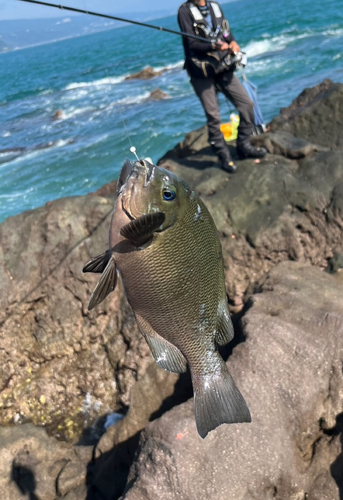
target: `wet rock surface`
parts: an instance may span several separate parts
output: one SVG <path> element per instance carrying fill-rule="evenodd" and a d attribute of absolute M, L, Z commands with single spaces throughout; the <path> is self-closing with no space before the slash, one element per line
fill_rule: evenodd
<path fill-rule="evenodd" d="M 162 89 L 157 88 L 151 92 L 148 98 L 148 100 L 161 100 L 170 98 L 170 96 L 166 93 L 161 90 Z"/>
<path fill-rule="evenodd" d="M 89 196 L 57 200 L 37 209 L 6 220 L 0 227 L 0 277 L 2 288 L 0 299 L 0 453 L 1 470 L 0 491 L 5 491 L 8 499 L 35 498 L 42 500 L 61 497 L 71 500 L 113 500 L 121 495 L 129 499 L 179 498 L 306 499 L 337 500 L 343 494 L 340 446 L 342 421 L 339 395 L 342 391 L 341 290 L 343 207 L 343 152 L 339 137 L 343 137 L 343 85 L 327 82 L 306 91 L 271 123 L 271 132 L 254 138 L 255 143 L 267 147 L 269 153 L 262 161 L 236 160 L 239 168 L 234 176 L 221 171 L 208 143 L 206 127 L 187 134 L 184 140 L 160 160 L 160 165 L 177 173 L 199 193 L 214 217 L 221 238 L 230 307 L 237 317 L 243 314 L 242 327 L 247 340 L 235 348 L 228 365 L 252 410 L 253 425 L 221 426 L 203 441 L 196 435 L 192 401 L 175 406 L 191 397 L 188 373 L 180 378 L 157 367 L 137 327 L 120 285 L 100 306 L 89 312 L 86 306 L 99 276 L 81 273 L 90 257 L 105 251 L 116 183 L 111 183 Z M 333 134 L 317 136 L 313 132 L 323 109 L 334 110 Z M 126 416 L 106 433 L 101 425 L 88 428 L 95 421 L 101 422 L 113 410 Z M 235 160 L 235 142 L 228 144 Z M 253 306 L 246 312 L 251 296 Z"/>
<path fill-rule="evenodd" d="M 124 80 L 140 79 L 144 80 L 153 78 L 162 74 L 162 71 L 158 71 L 154 70 L 150 65 L 137 73 L 132 74 L 127 76 Z"/>

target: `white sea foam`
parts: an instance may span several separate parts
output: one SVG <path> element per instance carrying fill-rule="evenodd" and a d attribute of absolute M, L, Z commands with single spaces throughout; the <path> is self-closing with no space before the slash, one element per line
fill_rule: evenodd
<path fill-rule="evenodd" d="M 62 115 L 60 120 L 67 120 L 81 114 L 92 112 L 95 109 L 91 107 L 85 107 L 83 108 L 72 108 L 65 110 L 62 111 Z"/>
<path fill-rule="evenodd" d="M 55 142 L 51 147 L 46 149 L 51 149 L 58 148 L 62 147 L 70 143 L 71 141 L 70 139 L 62 140 L 62 139 Z"/>
<path fill-rule="evenodd" d="M 292 43 L 297 40 L 309 37 L 315 34 L 311 31 L 295 34 L 289 34 L 285 33 L 278 36 L 268 38 L 269 35 L 265 34 L 263 37 L 263 40 L 255 41 L 250 42 L 243 50 L 246 52 L 248 57 L 251 58 L 265 53 L 281 51 L 288 45 Z"/>
<path fill-rule="evenodd" d="M 12 152 L 16 155 L 14 159 L 9 158 L 8 162 L 5 161 L 2 166 L 6 164 L 7 165 L 11 164 L 11 165 L 19 163 L 24 160 L 31 159 L 54 149 L 60 148 L 65 146 L 71 143 L 73 141 L 70 139 L 63 140 L 61 139 L 49 145 L 46 145 L 46 147 L 39 147 L 36 149 L 28 149 L 27 151 L 19 152 L 20 153 Z M 7 153 L 3 153 L 4 157 Z"/>
<path fill-rule="evenodd" d="M 10 137 L 11 135 L 12 134 L 8 131 L 4 131 L 1 135 L 5 138 L 6 137 Z"/>
<path fill-rule="evenodd" d="M 150 96 L 150 92 L 144 92 L 146 93 L 136 96 L 129 96 L 119 100 L 114 103 L 115 104 L 137 104 L 144 101 L 145 100 Z"/>
<path fill-rule="evenodd" d="M 16 193 L 4 194 L 0 194 L 0 199 L 6 199 L 8 201 L 14 200 L 18 198 L 22 198 L 23 196 L 23 192 L 18 192 Z"/>
<path fill-rule="evenodd" d="M 76 88 L 70 92 L 67 92 L 63 95 L 62 100 L 65 101 L 72 101 L 77 100 L 84 97 L 88 95 L 89 90 L 80 88 Z"/>
<path fill-rule="evenodd" d="M 256 61 L 251 61 L 249 64 L 249 71 L 260 74 L 266 73 L 270 73 L 272 67 L 273 71 L 281 69 L 283 67 L 288 64 L 288 60 L 277 60 L 270 58 L 265 59 Z"/>
<path fill-rule="evenodd" d="M 329 29 L 323 32 L 322 34 L 325 36 L 334 37 L 334 38 L 338 37 L 342 37 L 343 35 L 343 29 L 341 28 L 329 28 Z"/>
<path fill-rule="evenodd" d="M 182 68 L 184 64 L 184 60 L 181 60 L 175 63 L 169 64 L 165 66 L 158 66 L 153 68 L 155 72 L 156 71 L 169 71 L 175 69 Z"/>
<path fill-rule="evenodd" d="M 97 87 L 105 85 L 111 85 L 119 83 L 123 81 L 127 75 L 122 75 L 118 77 L 112 77 L 110 76 L 100 79 L 89 82 L 74 82 L 70 84 L 69 84 L 62 90 L 73 90 L 88 87 Z"/>

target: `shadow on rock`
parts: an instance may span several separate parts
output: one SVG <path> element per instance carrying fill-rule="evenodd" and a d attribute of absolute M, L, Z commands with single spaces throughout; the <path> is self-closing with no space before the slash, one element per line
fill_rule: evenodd
<path fill-rule="evenodd" d="M 343 500 L 343 413 L 340 413 L 336 418 L 336 426 L 332 429 L 330 431 L 326 431 L 327 434 L 335 436 L 336 435 L 340 435 L 341 449 L 341 453 L 337 457 L 335 461 L 331 464 L 330 469 L 331 474 L 337 485 L 339 490 L 340 500 Z"/>
<path fill-rule="evenodd" d="M 39 500 L 35 494 L 36 486 L 36 482 L 34 474 L 30 469 L 24 466 L 17 464 L 13 460 L 11 474 L 11 479 L 17 486 L 22 495 L 29 495 L 29 500 Z"/>
<path fill-rule="evenodd" d="M 87 470 L 87 482 L 88 490 L 86 500 L 115 500 L 119 498 L 123 492 L 126 485 L 130 468 L 134 460 L 135 454 L 140 436 L 140 432 L 127 440 L 117 445 L 111 450 L 105 453 L 98 458 L 89 463 Z"/>

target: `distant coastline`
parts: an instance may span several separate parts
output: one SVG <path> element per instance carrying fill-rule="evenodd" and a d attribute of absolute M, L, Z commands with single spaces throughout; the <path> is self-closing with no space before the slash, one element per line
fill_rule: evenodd
<path fill-rule="evenodd" d="M 77 15 L 66 15 L 59 18 L 31 19 L 9 20 L 0 20 L 0 53 L 29 48 L 88 35 L 93 33 L 97 33 L 127 26 L 127 23 L 97 18 L 93 16 Z M 137 20 L 144 22 L 148 22 L 175 14 L 174 10 L 161 10 L 161 11 L 127 14 L 121 15 L 122 18 Z"/>

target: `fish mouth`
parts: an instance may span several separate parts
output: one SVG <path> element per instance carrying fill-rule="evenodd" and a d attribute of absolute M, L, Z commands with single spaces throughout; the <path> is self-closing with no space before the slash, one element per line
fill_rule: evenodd
<path fill-rule="evenodd" d="M 133 162 L 131 171 L 121 191 L 122 199 L 122 209 L 131 220 L 135 219 L 143 214 L 139 206 L 139 200 L 140 196 L 137 197 L 138 194 L 151 183 L 154 177 L 155 170 L 155 166 L 149 162 L 143 159 Z"/>
<path fill-rule="evenodd" d="M 155 170 L 155 166 L 146 160 L 142 159 L 138 161 L 137 161 L 133 164 L 132 173 L 133 174 L 134 172 L 137 176 L 137 178 L 142 175 L 145 179 L 142 187 L 146 187 L 152 180 L 154 176 Z"/>

